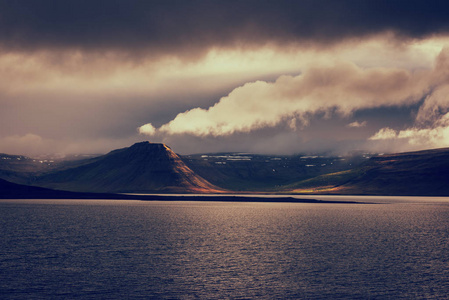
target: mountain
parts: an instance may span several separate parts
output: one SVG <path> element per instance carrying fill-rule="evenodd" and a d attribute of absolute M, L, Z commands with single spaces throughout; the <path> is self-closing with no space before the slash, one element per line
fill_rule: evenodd
<path fill-rule="evenodd" d="M 249 191 L 274 192 L 278 191 L 279 187 L 285 185 L 325 174 L 348 170 L 363 163 L 367 160 L 368 154 L 364 153 L 357 153 L 344 157 L 321 155 L 268 155 L 244 153 L 206 153 L 204 154 L 186 155 L 182 157 L 183 161 L 196 173 L 216 185 L 234 191 Z"/>
<path fill-rule="evenodd" d="M 86 192 L 131 193 L 180 192 L 201 193 L 222 192 L 224 191 L 195 174 L 167 145 L 142 142 L 127 148 L 115 150 L 105 155 L 87 160 L 80 166 L 50 173 L 39 177 L 34 181 L 33 185 L 61 190 Z"/>
<path fill-rule="evenodd" d="M 19 155 L 11 155 L 0 153 L 0 178 L 7 180 L 16 182 L 25 183 L 28 177 L 34 176 L 32 175 L 49 169 L 49 163 L 30 158 L 25 156 Z"/>
<path fill-rule="evenodd" d="M 334 157 L 306 155 L 278 156 L 235 153 L 221 153 L 192 155 L 180 157 L 165 145 L 142 142 L 127 148 L 115 150 L 105 155 L 86 159 L 62 162 L 41 160 L 4 154 L 0 156 L 0 178 L 17 183 L 68 191 L 104 193 L 217 193 L 226 191 L 243 192 L 262 192 L 312 194 L 382 195 L 449 196 L 449 148 L 373 156 L 361 153 L 346 157 Z"/>
<path fill-rule="evenodd" d="M 283 187 L 284 191 L 298 193 L 331 194 L 388 195 L 440 196 L 449 196 L 449 148 L 437 149 L 413 152 L 380 155 L 372 157 L 365 163 L 353 169 L 345 171 L 321 175 L 310 179 L 297 182 Z"/>
<path fill-rule="evenodd" d="M 99 155 L 76 155 L 61 157 L 47 157 L 31 158 L 20 155 L 12 155 L 0 153 L 0 178 L 12 182 L 20 184 L 28 184 L 34 180 L 35 178 L 47 173 L 63 170 L 69 168 L 71 168 L 85 164 L 86 160 Z"/>

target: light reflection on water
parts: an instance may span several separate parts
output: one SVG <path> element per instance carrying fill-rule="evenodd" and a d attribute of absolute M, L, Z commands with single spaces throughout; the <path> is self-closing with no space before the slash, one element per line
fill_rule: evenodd
<path fill-rule="evenodd" d="M 449 202 L 408 199 L 388 200 L 387 204 L 320 204 L 264 203 L 184 202 L 156 202 L 104 200 L 20 200 L 0 201 L 0 295 L 5 298 L 179 298 L 330 298 L 445 298 L 449 285 Z"/>

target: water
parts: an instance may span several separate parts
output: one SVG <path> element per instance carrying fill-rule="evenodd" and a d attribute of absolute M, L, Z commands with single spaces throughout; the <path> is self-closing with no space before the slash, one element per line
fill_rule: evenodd
<path fill-rule="evenodd" d="M 0 201 L 0 299 L 74 298 L 87 299 L 145 299 L 150 298 L 173 299 L 257 299 L 297 298 L 302 299 L 401 299 L 448 299 L 449 280 L 449 202 L 446 198 L 376 198 L 380 204 L 308 204 L 274 203 L 171 202 L 116 201 L 102 200 L 20 200 Z"/>

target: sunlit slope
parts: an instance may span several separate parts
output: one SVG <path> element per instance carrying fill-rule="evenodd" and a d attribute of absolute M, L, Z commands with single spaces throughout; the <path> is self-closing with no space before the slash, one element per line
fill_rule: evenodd
<path fill-rule="evenodd" d="M 310 179 L 297 182 L 283 187 L 282 190 L 287 192 L 302 193 L 347 194 L 384 195 L 449 195 L 449 148 L 431 150 L 375 156 L 371 158 L 364 164 L 351 170 L 318 176 Z"/>
<path fill-rule="evenodd" d="M 219 192 L 218 188 L 196 174 L 184 164 L 177 154 L 164 144 L 155 144 L 147 142 L 141 142 L 127 148 L 115 150 L 103 156 L 95 158 L 91 162 L 81 166 L 45 175 L 37 179 L 33 184 L 40 186 L 63 190 L 93 192 L 130 192 L 134 193 L 157 192 Z"/>

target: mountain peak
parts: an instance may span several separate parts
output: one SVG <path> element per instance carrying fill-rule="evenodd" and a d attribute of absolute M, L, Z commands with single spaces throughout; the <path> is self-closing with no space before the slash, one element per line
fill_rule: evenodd
<path fill-rule="evenodd" d="M 161 143 L 152 143 L 148 141 L 142 141 L 144 142 L 140 142 L 136 143 L 129 147 L 124 149 L 137 150 L 135 149 L 154 151 L 158 151 L 156 150 L 163 151 L 168 151 L 172 152 L 171 148 L 166 145 L 167 144 Z"/>
<path fill-rule="evenodd" d="M 162 143 L 152 143 L 148 141 L 143 141 L 134 144 L 131 146 L 127 148 L 132 149 L 143 149 L 141 148 L 150 149 L 161 149 L 159 150 L 166 149 L 170 149 L 169 147 Z"/>
<path fill-rule="evenodd" d="M 154 147 L 158 147 L 165 146 L 166 148 L 166 145 L 162 143 L 154 143 L 147 141 L 141 141 L 143 142 L 138 142 L 132 145 L 131 147 L 147 147 L 149 146 Z"/>
<path fill-rule="evenodd" d="M 201 193 L 220 192 L 221 190 L 193 172 L 169 147 L 161 143 L 151 143 L 145 140 L 129 147 L 116 150 L 95 159 L 91 162 L 75 169 L 67 170 L 41 178 L 41 184 L 46 187 L 76 191 L 99 192 L 138 192 L 142 193 L 159 191 L 170 192 L 194 192 Z"/>
<path fill-rule="evenodd" d="M 117 155 L 120 153 L 122 157 L 126 157 L 127 160 L 139 160 L 147 162 L 150 161 L 162 161 L 164 160 L 181 161 L 178 155 L 173 152 L 170 147 L 162 143 L 153 143 L 146 141 L 142 142 L 136 143 L 129 147 L 115 150 L 107 154 L 107 156 L 113 155 Z"/>

